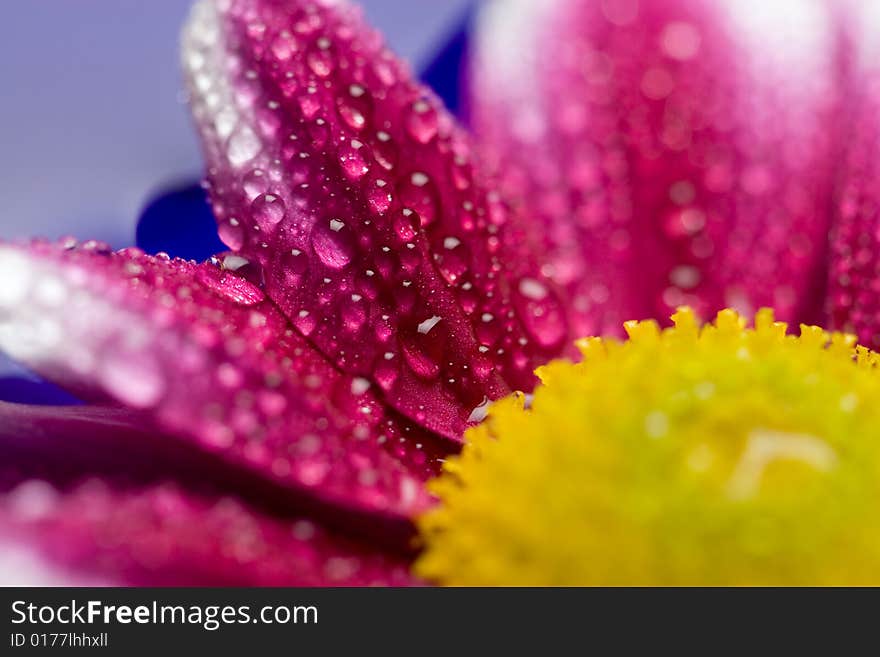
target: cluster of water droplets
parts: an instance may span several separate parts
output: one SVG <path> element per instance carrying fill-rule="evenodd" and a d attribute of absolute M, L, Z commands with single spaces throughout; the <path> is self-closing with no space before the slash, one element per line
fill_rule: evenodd
<path fill-rule="evenodd" d="M 411 81 L 405 69 L 347 8 L 298 10 L 281 15 L 257 2 L 233 2 L 219 19 L 222 26 L 222 67 L 212 72 L 234 101 L 237 124 L 232 133 L 244 126 L 258 136 L 260 147 L 244 159 L 229 157 L 228 140 L 218 128 L 217 114 L 190 72 L 190 88 L 209 163 L 209 189 L 225 243 L 264 265 L 267 290 L 299 330 L 342 368 L 371 378 L 388 394 L 408 396 L 406 383 L 448 390 L 440 407 L 426 410 L 412 398 L 395 405 L 416 419 L 433 415 L 434 426 L 448 424 L 444 416 L 463 408 L 462 420 L 487 396 L 495 396 L 505 390 L 498 373 L 514 387 L 531 387 L 533 368 L 562 349 L 569 334 L 560 298 L 512 220 L 511 211 L 496 194 L 486 192 L 466 139 L 432 95 Z"/>
<path fill-rule="evenodd" d="M 0 303 L 0 347 L 45 375 L 103 395 L 131 407 L 149 410 L 163 428 L 281 483 L 347 499 L 353 508 L 404 511 L 424 503 L 419 482 L 433 471 L 437 454 L 421 432 L 398 418 L 389 416 L 368 384 L 340 373 L 292 329 L 285 318 L 267 301 L 261 287 L 262 270 L 237 254 L 228 254 L 203 265 L 144 254 L 134 248 L 113 254 L 104 245 L 68 243 L 36 244 L 30 250 L 7 246 L 0 250 L 0 267 L 16 285 L 6 287 Z"/>
<path fill-rule="evenodd" d="M 783 318 L 798 315 L 826 235 L 834 130 L 829 128 L 835 97 L 830 20 L 815 19 L 824 10 L 805 2 L 789 11 L 755 7 L 754 3 L 640 3 L 627 0 L 590 1 L 542 7 L 528 24 L 513 24 L 504 11 L 494 12 L 485 19 L 477 70 L 477 130 L 494 150 L 508 190 L 524 193 L 526 207 L 547 226 L 546 249 L 553 254 L 553 277 L 569 291 L 580 331 L 605 332 L 629 316 L 667 317 L 678 304 L 690 304 L 704 313 L 727 304 L 748 313 L 763 304 L 774 305 Z M 519 47 L 532 55 L 518 57 L 519 67 L 497 65 L 500 44 L 509 44 L 514 27 Z M 792 24 L 797 39 L 786 38 Z"/>

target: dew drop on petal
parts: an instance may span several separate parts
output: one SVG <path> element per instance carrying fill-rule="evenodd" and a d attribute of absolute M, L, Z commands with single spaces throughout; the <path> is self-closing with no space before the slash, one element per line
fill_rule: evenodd
<path fill-rule="evenodd" d="M 407 114 L 406 123 L 407 130 L 413 139 L 422 144 L 427 144 L 437 134 L 438 128 L 438 117 L 436 109 L 431 104 L 424 100 L 419 100 L 414 103 Z"/>
<path fill-rule="evenodd" d="M 244 242 L 244 234 L 242 229 L 237 220 L 231 219 L 228 221 L 222 221 L 218 227 L 218 234 L 220 238 L 231 250 L 236 251 L 240 250 L 243 246 Z"/>
<path fill-rule="evenodd" d="M 368 186 L 367 193 L 367 199 L 372 210 L 378 214 L 382 214 L 390 208 L 392 202 L 392 198 L 387 181 L 379 179 L 372 184 Z"/>
<path fill-rule="evenodd" d="M 284 219 L 286 211 L 284 202 L 275 194 L 262 194 L 255 199 L 251 205 L 253 216 L 260 228 L 267 231 L 272 229 L 276 226 Z"/>
<path fill-rule="evenodd" d="M 249 200 L 252 200 L 268 191 L 269 181 L 264 171 L 260 169 L 253 169 L 243 177 L 242 184 L 243 189 Z"/>
<path fill-rule="evenodd" d="M 402 204 L 418 213 L 422 226 L 429 226 L 436 218 L 439 213 L 438 208 L 437 191 L 433 181 L 425 172 L 417 171 L 405 177 L 400 184 L 400 200 Z"/>
<path fill-rule="evenodd" d="M 258 137 L 249 126 L 244 125 L 235 130 L 231 135 L 227 143 L 227 156 L 232 167 L 240 167 L 253 159 L 261 151 L 261 144 Z"/>
<path fill-rule="evenodd" d="M 134 408 L 147 408 L 153 406 L 161 399 L 165 389 L 165 382 L 158 366 L 147 352 L 128 354 L 111 350 L 100 365 L 98 373 L 101 384 L 115 397 Z"/>
<path fill-rule="evenodd" d="M 353 181 L 359 179 L 369 172 L 369 165 L 365 157 L 363 144 L 357 140 L 351 140 L 339 147 L 339 159 L 344 173 L 348 179 Z"/>
<path fill-rule="evenodd" d="M 543 348 L 550 349 L 559 346 L 567 335 L 567 328 L 564 311 L 556 295 L 551 293 L 544 284 L 534 279 L 525 278 L 520 281 L 514 299 L 514 305 L 524 327 L 530 338 Z"/>
<path fill-rule="evenodd" d="M 327 266 L 334 269 L 341 269 L 345 267 L 351 262 L 354 250 L 343 222 L 337 219 L 332 219 L 325 224 L 316 225 L 312 235 L 312 246 L 320 261 Z"/>
<path fill-rule="evenodd" d="M 537 280 L 529 278 L 522 278 L 519 284 L 519 290 L 521 294 L 527 298 L 538 301 L 544 299 L 548 293 L 546 286 Z"/>

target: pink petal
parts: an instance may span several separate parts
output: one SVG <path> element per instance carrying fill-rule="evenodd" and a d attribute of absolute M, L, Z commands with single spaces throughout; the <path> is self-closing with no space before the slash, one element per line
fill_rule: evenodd
<path fill-rule="evenodd" d="M 531 388 L 534 367 L 567 345 L 568 333 L 558 293 L 544 277 L 527 232 L 488 185 L 472 157 L 469 140 L 431 92 L 413 81 L 406 66 L 394 57 L 351 5 L 343 2 L 244 0 L 222 3 L 205 0 L 196 5 L 183 36 L 183 61 L 207 161 L 211 196 L 221 236 L 231 248 L 265 265 L 266 289 L 299 330 L 342 370 L 374 381 L 394 408 L 434 431 L 457 440 L 482 401 L 506 394 L 510 387 Z"/>
<path fill-rule="evenodd" d="M 24 480 L 0 496 L 0 537 L 5 545 L 18 545 L 27 549 L 30 556 L 42 559 L 59 572 L 60 583 L 79 582 L 143 585 L 311 586 L 406 585 L 414 583 L 408 574 L 405 558 L 382 554 L 334 534 L 305 518 L 285 520 L 265 515 L 232 498 L 195 493 L 169 482 L 137 488 L 118 489 L 94 479 L 62 490 L 41 479 Z"/>
<path fill-rule="evenodd" d="M 284 493 L 220 463 L 150 429 L 146 412 L 94 406 L 44 407 L 0 403 L 0 553 L 24 567 L 40 572 L 21 575 L 0 568 L 0 583 L 50 583 L 54 585 L 139 584 L 227 584 L 231 585 L 408 584 L 404 557 L 384 556 L 354 540 L 348 540 L 296 512 L 284 498 Z"/>
<path fill-rule="evenodd" d="M 556 280 L 569 289 L 579 315 L 579 333 L 614 332 L 627 317 L 666 317 L 677 304 L 689 303 L 705 314 L 725 305 L 748 311 L 760 305 L 774 305 L 781 318 L 815 319 L 822 282 L 836 134 L 835 24 L 823 3 L 797 0 L 722 2 L 718 0 L 563 0 L 551 3 L 523 1 L 491 3 L 482 18 L 474 74 L 475 124 L 504 173 L 507 192 L 521 191 L 526 211 L 546 226 L 545 248 L 556 257 Z"/>
<path fill-rule="evenodd" d="M 365 381 L 339 374 L 293 330 L 257 287 L 228 269 L 244 261 L 226 258 L 226 268 L 147 256 L 133 249 L 113 254 L 90 243 L 83 247 L 36 244 L 29 247 L 0 246 L 0 278 L 5 282 L 0 299 L 0 348 L 49 377 L 87 387 L 133 409 L 139 409 L 158 427 L 215 458 L 282 488 L 299 507 L 345 525 L 356 524 L 384 537 L 406 541 L 412 531 L 405 517 L 431 502 L 421 483 L 434 469 L 439 451 L 429 435 L 386 412 Z"/>
<path fill-rule="evenodd" d="M 840 182 L 835 210 L 835 227 L 832 240 L 828 303 L 831 323 L 834 327 L 856 333 L 861 343 L 876 349 L 880 348 L 880 4 L 854 1 L 849 6 L 846 58 L 847 69 L 846 84 L 847 108 L 840 120 L 847 130 L 846 148 L 840 169 Z"/>

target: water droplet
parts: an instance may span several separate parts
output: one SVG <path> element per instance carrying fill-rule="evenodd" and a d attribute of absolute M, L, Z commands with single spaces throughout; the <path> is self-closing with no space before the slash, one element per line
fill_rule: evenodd
<path fill-rule="evenodd" d="M 269 231 L 276 226 L 284 219 L 286 211 L 285 204 L 279 197 L 274 194 L 262 194 L 253 201 L 251 208 L 255 220 L 262 230 Z"/>
<path fill-rule="evenodd" d="M 253 200 L 258 196 L 268 191 L 269 181 L 263 170 L 259 169 L 253 169 L 243 176 L 242 184 L 243 188 L 249 200 Z"/>
<path fill-rule="evenodd" d="M 298 45 L 295 39 L 290 33 L 283 31 L 272 41 L 271 48 L 272 53 L 278 60 L 283 62 L 288 60 L 297 52 Z"/>
<path fill-rule="evenodd" d="M 687 180 L 681 180 L 671 184 L 669 191 L 669 197 L 672 202 L 680 206 L 687 206 L 695 200 L 696 194 L 696 190 L 693 184 Z"/>
<path fill-rule="evenodd" d="M 376 140 L 372 143 L 374 156 L 379 164 L 385 169 L 389 171 L 396 167 L 398 154 L 390 135 L 384 131 L 380 131 L 376 133 Z"/>
<path fill-rule="evenodd" d="M 205 286 L 220 296 L 240 305 L 250 306 L 261 302 L 265 297 L 263 291 L 251 282 L 235 273 L 208 266 L 202 266 L 195 277 Z"/>
<path fill-rule="evenodd" d="M 567 336 L 567 326 L 562 306 L 556 295 L 551 293 L 545 285 L 537 280 L 525 278 L 521 280 L 514 298 L 514 307 L 527 333 L 537 344 L 546 349 L 554 348 L 560 345 Z"/>
<path fill-rule="evenodd" d="M 422 144 L 426 144 L 431 141 L 437 133 L 438 129 L 438 117 L 436 109 L 426 100 L 419 100 L 414 103 L 407 115 L 406 124 L 407 130 L 413 139 Z"/>
<path fill-rule="evenodd" d="M 644 74 L 642 78 L 640 87 L 643 94 L 648 98 L 654 100 L 661 100 L 668 97 L 673 91 L 675 87 L 675 81 L 671 74 L 663 68 L 658 67 L 654 67 L 647 70 Z"/>
<path fill-rule="evenodd" d="M 316 225 L 312 235 L 312 246 L 320 261 L 327 266 L 334 269 L 341 269 L 349 264 L 354 254 L 354 249 L 344 223 L 337 219 L 332 219 L 326 224 Z"/>
<path fill-rule="evenodd" d="M 349 88 L 348 93 L 339 97 L 337 104 L 337 109 L 340 117 L 346 125 L 355 130 L 362 130 L 369 120 L 372 110 L 371 100 L 369 95 L 363 87 L 353 83 Z"/>
<path fill-rule="evenodd" d="M 346 329 L 352 332 L 357 332 L 362 328 L 367 318 L 367 304 L 359 294 L 352 294 L 351 301 L 343 305 L 341 313 L 344 325 Z"/>
<path fill-rule="evenodd" d="M 528 278 L 522 278 L 519 284 L 519 290 L 522 295 L 529 299 L 539 301 L 545 298 L 548 293 L 546 286 L 542 283 L 534 279 Z"/>
<path fill-rule="evenodd" d="M 261 151 L 261 144 L 259 138 L 249 126 L 242 125 L 232 133 L 227 143 L 227 156 L 231 165 L 237 168 L 252 160 Z"/>
<path fill-rule="evenodd" d="M 243 246 L 244 242 L 244 234 L 242 229 L 237 220 L 232 219 L 220 223 L 218 229 L 218 234 L 220 238 L 231 250 L 236 251 L 240 250 Z"/>
<path fill-rule="evenodd" d="M 420 225 L 419 216 L 409 208 L 403 208 L 397 215 L 394 222 L 394 228 L 397 235 L 403 242 L 408 243 L 412 241 L 415 237 Z"/>
<path fill-rule="evenodd" d="M 396 381 L 399 374 L 398 368 L 394 359 L 390 359 L 380 358 L 374 370 L 374 376 L 377 383 L 386 392 L 392 389 Z"/>
<path fill-rule="evenodd" d="M 383 179 L 378 179 L 367 186 L 367 199 L 373 211 L 381 215 L 389 209 L 393 200 L 390 191 L 388 183 Z"/>
<path fill-rule="evenodd" d="M 158 365 L 148 350 L 135 353 L 121 352 L 111 348 L 104 357 L 99 369 L 99 378 L 103 386 L 115 397 L 126 404 L 136 408 L 149 408 L 159 402 L 165 391 L 165 381 Z"/>
<path fill-rule="evenodd" d="M 344 174 L 352 181 L 359 179 L 369 171 L 369 165 L 367 161 L 368 151 L 361 141 L 353 139 L 341 145 L 339 149 L 339 158 Z"/>
<path fill-rule="evenodd" d="M 300 249 L 293 248 L 284 259 L 284 265 L 283 269 L 286 283 L 291 286 L 299 286 L 302 282 L 302 278 L 308 267 L 308 259 L 305 257 Z"/>
<path fill-rule="evenodd" d="M 403 206 L 410 208 L 419 214 L 422 226 L 428 226 L 434 221 L 438 214 L 438 197 L 434 183 L 426 173 L 417 171 L 404 178 L 400 183 L 400 201 Z"/>
<path fill-rule="evenodd" d="M 443 240 L 444 248 L 441 252 L 434 254 L 438 269 L 443 277 L 448 283 L 453 284 L 457 283 L 460 279 L 468 270 L 470 263 L 471 255 L 469 250 L 461 241 L 454 237 L 448 237 Z"/>
<path fill-rule="evenodd" d="M 317 47 L 311 50 L 307 57 L 307 64 L 314 74 L 320 77 L 326 77 L 330 75 L 335 67 L 334 56 L 330 49 L 330 43 L 328 39 L 321 37 L 316 44 Z"/>
<path fill-rule="evenodd" d="M 351 394 L 358 396 L 363 394 L 371 387 L 370 381 L 362 377 L 354 377 L 351 382 L 350 388 Z"/>
<path fill-rule="evenodd" d="M 49 516 L 57 506 L 61 496 L 52 484 L 38 479 L 31 479 L 23 482 L 7 493 L 7 505 L 14 519 L 28 522 L 32 522 Z"/>
<path fill-rule="evenodd" d="M 671 283 L 682 289 L 691 289 L 695 287 L 699 284 L 701 278 L 699 269 L 693 266 L 685 265 L 681 265 L 673 269 L 670 273 L 669 278 Z"/>
<path fill-rule="evenodd" d="M 661 35 L 661 48 L 666 55 L 673 59 L 684 61 L 692 59 L 698 54 L 701 44 L 701 36 L 699 30 L 691 23 L 675 21 L 666 25 Z"/>
<path fill-rule="evenodd" d="M 223 257 L 221 264 L 222 269 L 234 272 L 250 264 L 249 260 L 241 256 L 234 254 L 228 254 Z"/>
<path fill-rule="evenodd" d="M 315 318 L 308 310 L 300 310 L 295 317 L 293 321 L 294 325 L 304 336 L 308 337 L 314 330 L 317 323 Z"/>

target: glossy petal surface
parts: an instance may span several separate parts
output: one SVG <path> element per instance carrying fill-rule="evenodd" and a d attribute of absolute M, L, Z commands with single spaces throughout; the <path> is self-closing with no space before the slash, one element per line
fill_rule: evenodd
<path fill-rule="evenodd" d="M 326 363 L 265 298 L 260 288 L 231 270 L 247 271 L 244 259 L 227 255 L 221 263 L 204 265 L 147 256 L 134 249 L 112 254 L 97 244 L 35 244 L 28 247 L 0 246 L 0 271 L 6 284 L 0 303 L 0 347 L 44 375 L 90 393 L 141 411 L 163 431 L 186 440 L 186 444 L 277 485 L 302 508 L 404 542 L 410 527 L 403 516 L 429 502 L 420 484 L 434 466 L 435 447 L 427 435 L 385 411 L 365 380 L 343 375 Z"/>
<path fill-rule="evenodd" d="M 522 190 L 525 210 L 546 226 L 546 249 L 554 254 L 555 278 L 571 292 L 580 335 L 619 331 L 621 321 L 634 317 L 666 318 L 677 304 L 690 304 L 704 315 L 727 304 L 749 313 L 760 305 L 774 305 L 782 319 L 815 320 L 820 312 L 835 150 L 840 126 L 834 114 L 838 100 L 835 20 L 826 2 L 807 0 L 721 2 L 716 0 L 562 0 L 542 2 L 523 1 L 490 3 L 481 20 L 474 76 L 475 126 L 504 173 L 507 190 Z"/>
<path fill-rule="evenodd" d="M 303 334 L 345 371 L 374 381 L 394 408 L 433 430 L 457 440 L 484 400 L 498 398 L 512 387 L 531 388 L 533 367 L 561 350 L 569 338 L 562 304 L 532 248 L 531 229 L 511 214 L 473 159 L 468 139 L 430 91 L 418 84 L 349 3 L 237 0 L 227 3 L 201 2 L 195 7 L 184 34 L 183 63 L 208 164 L 210 192 L 221 236 L 231 248 L 264 265 L 267 292 Z"/>

